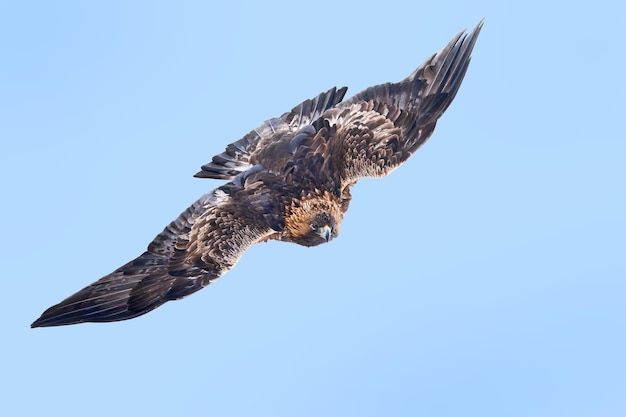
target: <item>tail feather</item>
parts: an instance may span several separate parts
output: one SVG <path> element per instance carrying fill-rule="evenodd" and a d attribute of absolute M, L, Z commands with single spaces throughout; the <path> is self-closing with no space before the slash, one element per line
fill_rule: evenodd
<path fill-rule="evenodd" d="M 231 179 L 252 167 L 255 163 L 251 159 L 252 155 L 274 139 L 281 137 L 276 133 L 296 131 L 315 120 L 325 111 L 341 102 L 348 87 L 334 88 L 320 94 L 314 98 L 305 100 L 289 112 L 285 113 L 279 118 L 270 119 L 257 128 L 250 132 L 241 139 L 228 145 L 225 151 L 213 157 L 212 161 L 202 166 L 200 171 L 193 176 L 200 178 Z"/>

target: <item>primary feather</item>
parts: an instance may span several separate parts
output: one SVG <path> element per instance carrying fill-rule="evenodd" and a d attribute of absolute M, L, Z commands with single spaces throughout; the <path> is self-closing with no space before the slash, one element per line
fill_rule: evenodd
<path fill-rule="evenodd" d="M 361 177 L 383 177 L 404 162 L 430 137 L 439 118 L 454 99 L 469 65 L 471 52 L 482 27 L 481 21 L 471 34 L 458 33 L 444 49 L 429 58 L 404 80 L 370 87 L 342 103 L 347 88 L 334 88 L 300 104 L 278 118 L 270 119 L 239 140 L 228 145 L 225 150 L 203 166 L 197 177 L 223 179 L 230 181 L 200 198 L 164 229 L 140 256 L 47 310 L 33 323 L 32 327 L 56 326 L 86 322 L 108 322 L 133 318 L 146 313 L 168 301 L 181 298 L 207 286 L 233 267 L 245 251 L 254 243 L 271 239 L 312 246 L 327 242 L 338 235 L 341 221 L 351 201 L 350 188 Z"/>

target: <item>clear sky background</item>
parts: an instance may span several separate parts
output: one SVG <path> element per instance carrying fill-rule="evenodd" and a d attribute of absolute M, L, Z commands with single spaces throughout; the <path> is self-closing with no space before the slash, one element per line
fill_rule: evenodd
<path fill-rule="evenodd" d="M 626 137 L 624 64 L 626 12 L 618 2 L 383 1 L 260 2 L 256 4 L 203 2 L 0 2 L 0 176 L 3 204 L 1 331 L 2 335 L 0 416 L 410 416 L 605 417 L 626 415 Z M 486 18 L 464 85 L 428 143 L 403 166 L 386 179 L 359 181 L 339 238 L 315 249 L 275 242 L 254 246 L 231 272 L 209 288 L 132 321 L 30 330 L 29 325 L 42 311 L 140 254 L 156 234 L 198 197 L 221 183 L 191 178 L 199 166 L 260 123 L 333 86 L 349 85 L 349 96 L 370 85 L 402 79 L 461 30 Z"/>

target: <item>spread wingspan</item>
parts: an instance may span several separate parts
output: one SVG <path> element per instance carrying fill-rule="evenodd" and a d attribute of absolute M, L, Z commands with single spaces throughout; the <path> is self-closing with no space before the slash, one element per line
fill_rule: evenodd
<path fill-rule="evenodd" d="M 200 198 L 157 236 L 142 255 L 44 312 L 32 327 L 54 326 L 87 322 L 104 322 L 128 319 L 144 314 L 171 300 L 179 299 L 205 287 L 231 269 L 248 247 L 257 242 L 273 239 L 310 246 L 326 243 L 338 235 L 341 222 L 351 200 L 350 187 L 362 177 L 382 177 L 406 161 L 431 135 L 438 120 L 455 97 L 469 65 L 471 53 L 482 26 L 481 21 L 471 34 L 460 33 L 442 50 L 431 57 L 403 81 L 372 86 L 342 103 L 347 88 L 332 89 L 300 104 L 278 118 L 269 120 L 239 140 L 228 145 L 224 152 L 214 157 L 196 176 L 231 181 Z"/>

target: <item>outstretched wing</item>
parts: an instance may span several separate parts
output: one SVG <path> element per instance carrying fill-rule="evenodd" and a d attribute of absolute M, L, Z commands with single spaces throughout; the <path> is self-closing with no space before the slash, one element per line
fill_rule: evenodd
<path fill-rule="evenodd" d="M 213 157 L 211 162 L 202 166 L 200 171 L 193 176 L 201 178 L 231 179 L 240 173 L 249 169 L 258 162 L 254 157 L 255 153 L 266 145 L 275 141 L 287 134 L 296 132 L 302 127 L 308 125 L 315 120 L 325 111 L 337 105 L 345 95 L 347 87 L 338 89 L 334 87 L 326 92 L 320 94 L 315 98 L 306 100 L 279 118 L 274 118 L 264 122 L 261 126 L 253 130 L 241 139 L 228 145 L 225 151 Z"/>
<path fill-rule="evenodd" d="M 253 174 L 251 178 L 242 176 L 204 196 L 194 203 L 156 237 L 142 255 L 47 310 L 30 327 L 56 326 L 86 322 L 107 322 L 129 319 L 146 313 L 171 300 L 182 298 L 207 286 L 235 265 L 240 257 L 249 246 L 272 235 L 275 228 L 281 228 L 282 217 L 275 193 L 263 185 L 262 173 Z"/>
<path fill-rule="evenodd" d="M 371 87 L 355 95 L 345 102 L 326 112 L 313 123 L 318 135 L 327 137 L 332 151 L 327 157 L 334 160 L 333 166 L 338 170 L 344 186 L 349 186 L 362 177 L 380 177 L 386 175 L 407 160 L 431 135 L 438 119 L 448 107 L 456 95 L 468 67 L 472 50 L 482 27 L 482 20 L 471 34 L 459 33 L 447 46 L 427 60 L 408 77 L 399 83 L 389 83 Z"/>

